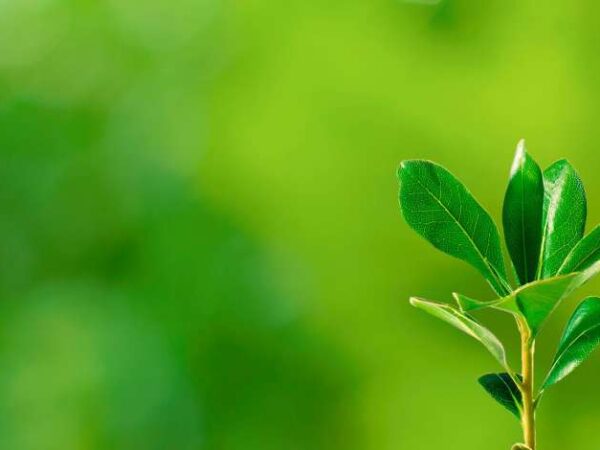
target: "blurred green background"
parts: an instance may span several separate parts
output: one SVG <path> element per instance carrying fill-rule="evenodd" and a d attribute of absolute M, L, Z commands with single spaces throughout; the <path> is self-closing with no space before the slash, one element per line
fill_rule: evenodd
<path fill-rule="evenodd" d="M 475 380 L 497 366 L 479 344 L 407 305 L 409 294 L 450 302 L 452 290 L 484 299 L 493 295 L 473 269 L 434 250 L 403 224 L 398 210 L 395 171 L 402 158 L 436 159 L 462 179 L 497 220 L 515 147 L 521 136 L 543 167 L 565 155 L 580 171 L 589 197 L 589 227 L 600 221 L 599 35 L 600 7 L 597 2 L 424 0 L 269 1 L 261 0 L 4 0 L 0 10 L 0 450 L 83 450 L 94 449 L 302 450 L 507 449 L 520 438 L 519 424 L 487 397 Z M 600 355 L 595 357 L 549 394 L 539 410 L 540 449 L 598 449 Z M 563 325 L 578 299 L 572 298 L 550 320 L 538 342 L 541 371 L 547 367 Z M 516 331 L 505 317 L 483 317 L 509 345 L 513 359 L 516 353 Z M 600 293 L 600 281 L 593 281 L 584 290 Z"/>

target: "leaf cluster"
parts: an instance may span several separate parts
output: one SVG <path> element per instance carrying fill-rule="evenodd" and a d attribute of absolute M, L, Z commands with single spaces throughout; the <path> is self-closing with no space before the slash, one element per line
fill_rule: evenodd
<path fill-rule="evenodd" d="M 442 166 L 426 160 L 410 160 L 402 162 L 398 171 L 400 185 L 399 196 L 401 212 L 408 225 L 438 249 L 471 265 L 486 279 L 496 295 L 495 299 L 487 301 L 477 300 L 458 293 L 453 294 L 456 305 L 433 302 L 417 297 L 410 298 L 411 304 L 450 324 L 479 341 L 501 365 L 503 372 L 483 375 L 478 381 L 490 395 L 517 417 L 521 418 L 521 376 L 508 365 L 504 346 L 496 336 L 472 315 L 478 310 L 493 309 L 513 315 L 533 343 L 546 320 L 564 299 L 600 271 L 600 225 L 584 235 L 587 212 L 587 202 L 581 178 L 567 160 L 559 160 L 543 171 L 526 150 L 522 140 L 517 147 L 504 198 L 502 220 L 504 240 L 511 264 L 508 272 L 505 266 L 499 231 L 490 216 L 461 182 Z M 583 300 L 573 313 L 564 331 L 552 364 L 536 396 L 536 406 L 546 389 L 562 380 L 583 362 L 600 343 L 600 297 L 590 297 Z"/>

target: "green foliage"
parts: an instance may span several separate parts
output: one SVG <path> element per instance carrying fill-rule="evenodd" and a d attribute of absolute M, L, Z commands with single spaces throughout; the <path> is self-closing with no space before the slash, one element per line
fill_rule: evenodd
<path fill-rule="evenodd" d="M 542 221 L 542 210 L 544 199 L 544 184 L 541 170 L 535 161 L 526 153 L 524 141 L 519 142 L 511 171 L 509 184 L 505 195 L 503 211 L 503 222 L 506 244 L 519 280 L 523 284 L 535 280 L 539 258 L 542 235 L 541 225 Z"/>
<path fill-rule="evenodd" d="M 583 236 L 587 211 L 586 198 L 582 183 L 578 175 L 567 160 L 561 160 L 556 162 L 544 171 L 544 180 L 545 196 L 543 210 L 543 231 L 541 257 L 538 270 L 543 278 L 551 277 L 557 273 L 569 252 Z"/>
<path fill-rule="evenodd" d="M 459 294 L 454 295 L 461 309 L 466 312 L 490 307 L 523 316 L 532 332 L 532 337 L 536 336 L 544 321 L 565 297 L 569 295 L 584 279 L 580 273 L 571 273 L 571 274 L 535 281 L 519 288 L 507 296 L 493 301 L 485 302 L 474 300 Z"/>
<path fill-rule="evenodd" d="M 400 183 L 400 200 L 401 210 L 406 221 L 411 227 L 437 248 L 472 265 L 484 276 L 499 295 L 506 294 L 509 290 L 505 277 L 505 271 L 498 231 L 492 219 L 460 181 L 444 168 L 429 161 L 403 161 L 398 172 Z"/>
<path fill-rule="evenodd" d="M 562 337 L 555 357 L 550 370 L 542 387 L 545 388 L 557 383 L 568 375 L 584 361 L 600 343 L 600 298 L 596 297 L 589 297 L 581 302 L 571 317 L 565 329 Z"/>
<path fill-rule="evenodd" d="M 508 367 L 505 350 L 502 344 L 497 337 L 471 317 L 453 308 L 448 305 L 431 302 L 421 299 L 411 297 L 410 301 L 412 305 L 423 310 L 436 317 L 447 322 L 482 343 L 495 358 L 504 367 Z"/>
<path fill-rule="evenodd" d="M 493 373 L 491 374 L 487 374 L 479 378 L 479 382 L 484 389 L 498 402 L 512 413 L 519 419 L 521 418 L 522 406 L 522 393 L 510 374 L 506 373 Z"/>
<path fill-rule="evenodd" d="M 566 257 L 558 271 L 558 274 L 562 274 L 589 270 L 591 268 L 600 260 L 600 225 L 598 225 L 587 235 L 577 243 Z"/>
<path fill-rule="evenodd" d="M 583 238 L 587 211 L 586 198 L 581 180 L 567 160 L 557 161 L 543 172 L 526 150 L 522 140 L 518 145 L 504 199 L 503 212 L 504 237 L 516 279 L 514 288 L 507 282 L 498 232 L 491 218 L 463 185 L 445 169 L 429 161 L 412 160 L 403 162 L 399 170 L 401 212 L 408 224 L 437 248 L 474 266 L 488 281 L 498 297 L 488 301 L 480 301 L 458 293 L 453 294 L 458 307 L 411 298 L 411 304 L 447 322 L 481 342 L 506 371 L 502 373 L 485 375 L 478 380 L 490 395 L 522 421 L 526 445 L 516 443 L 513 449 L 535 449 L 535 405 L 546 388 L 560 381 L 582 363 L 600 343 L 600 298 L 592 297 L 583 301 L 574 313 L 565 330 L 551 368 L 538 394 L 534 396 L 533 365 L 535 341 L 542 326 L 562 300 L 600 271 L 600 226 Z M 483 309 L 499 310 L 513 315 L 521 335 L 522 379 L 507 363 L 505 347 L 492 332 L 477 321 L 471 314 Z"/>

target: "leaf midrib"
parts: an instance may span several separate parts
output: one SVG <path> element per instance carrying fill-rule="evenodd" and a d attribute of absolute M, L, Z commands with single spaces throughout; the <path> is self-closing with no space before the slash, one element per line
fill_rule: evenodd
<path fill-rule="evenodd" d="M 459 220 L 434 193 L 415 176 L 411 175 L 416 182 L 438 203 L 455 222 L 476 250 L 477 253 L 487 269 L 487 270 L 494 280 L 498 285 L 497 287 L 502 291 L 503 289 L 502 283 L 497 278 L 493 271 L 490 269 L 488 261 L 483 255 L 478 247 L 475 242 Z"/>
<path fill-rule="evenodd" d="M 540 248 L 540 254 L 538 260 L 538 265 L 535 278 L 540 279 L 543 273 L 544 267 L 545 250 L 548 233 L 548 219 L 552 211 L 554 218 L 557 207 L 550 207 L 554 204 L 553 200 L 556 196 L 556 187 L 560 182 L 560 186 L 564 187 L 564 180 L 562 179 L 565 175 L 565 171 L 563 167 L 559 176 L 553 182 L 548 180 L 548 184 L 552 184 L 552 190 L 548 194 L 549 199 L 548 202 L 548 206 L 543 213 L 543 222 L 542 238 Z M 546 175 L 543 173 L 544 201 L 546 203 Z"/>
<path fill-rule="evenodd" d="M 515 396 L 511 387 L 504 379 L 503 377 L 498 374 L 496 374 L 496 375 L 506 387 L 516 406 L 520 414 L 522 413 L 522 406 L 520 403 L 519 399 Z"/>
<path fill-rule="evenodd" d="M 524 274 L 525 280 L 521 280 L 525 285 L 529 280 L 528 262 L 528 253 L 526 244 L 525 227 L 525 220 L 524 205 L 525 201 L 524 196 L 525 185 L 523 169 L 524 169 L 524 162 L 520 168 L 521 194 L 521 201 L 520 205 L 521 213 L 521 228 L 522 242 L 523 254 Z"/>

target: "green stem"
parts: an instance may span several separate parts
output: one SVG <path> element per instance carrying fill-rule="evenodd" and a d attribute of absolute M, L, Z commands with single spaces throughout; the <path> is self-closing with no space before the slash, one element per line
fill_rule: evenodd
<path fill-rule="evenodd" d="M 522 412 L 522 425 L 524 442 L 531 450 L 535 450 L 536 446 L 535 417 L 535 404 L 533 392 L 534 388 L 534 363 L 535 341 L 531 339 L 531 333 L 527 325 L 524 320 L 520 319 L 518 323 L 521 336 L 521 358 L 522 380 L 520 386 L 522 394 L 523 411 Z"/>

